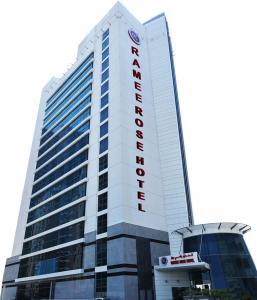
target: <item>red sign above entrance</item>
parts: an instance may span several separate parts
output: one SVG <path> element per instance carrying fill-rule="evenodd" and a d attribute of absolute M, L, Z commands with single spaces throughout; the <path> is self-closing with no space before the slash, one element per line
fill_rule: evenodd
<path fill-rule="evenodd" d="M 199 262 L 197 252 L 192 252 L 190 253 L 184 253 L 178 256 L 164 256 L 159 258 L 159 265 L 162 266 L 169 266 L 181 264 L 188 264 L 195 263 Z"/>

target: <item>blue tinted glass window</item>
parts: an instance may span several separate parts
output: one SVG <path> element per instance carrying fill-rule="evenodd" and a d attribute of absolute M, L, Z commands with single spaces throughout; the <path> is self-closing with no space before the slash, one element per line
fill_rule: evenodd
<path fill-rule="evenodd" d="M 100 122 L 101 122 L 108 118 L 108 107 L 107 107 L 101 111 L 100 116 Z"/>
<path fill-rule="evenodd" d="M 84 233 L 84 222 L 79 222 L 81 223 L 74 224 L 61 229 L 42 236 L 26 242 L 23 245 L 23 249 L 22 253 L 23 255 L 34 252 L 38 251 L 58 245 L 69 242 L 69 241 L 76 240 L 83 237 Z"/>
<path fill-rule="evenodd" d="M 96 265 L 99 266 L 107 265 L 107 240 L 106 238 L 104 239 L 100 239 L 96 241 Z"/>
<path fill-rule="evenodd" d="M 109 99 L 109 94 L 108 93 L 104 95 L 101 99 L 101 108 L 105 106 L 107 103 L 108 105 Z"/>
<path fill-rule="evenodd" d="M 99 191 L 108 187 L 108 173 L 105 173 L 99 176 L 98 189 Z"/>
<path fill-rule="evenodd" d="M 51 139 L 43 146 L 42 146 L 38 152 L 39 156 L 40 156 L 45 152 L 52 146 L 60 140 L 71 131 L 81 123 L 89 117 L 91 112 L 91 108 L 89 108 L 82 113 L 74 120 L 65 127 Z M 90 122 L 88 120 L 87 124 L 88 130 L 90 126 Z"/>
<path fill-rule="evenodd" d="M 28 217 L 27 223 L 31 222 L 53 211 L 70 203 L 85 196 L 86 196 L 86 183 L 83 183 L 57 197 L 43 205 L 29 212 Z"/>
<path fill-rule="evenodd" d="M 71 174 L 66 177 L 45 190 L 32 198 L 31 201 L 31 207 L 35 206 L 40 203 L 49 198 L 55 195 L 63 190 L 85 178 L 86 178 L 87 174 L 87 166 L 85 166 L 75 171 Z"/>
<path fill-rule="evenodd" d="M 84 137 L 78 141 L 65 151 L 58 156 L 43 167 L 36 172 L 34 177 L 34 181 L 35 181 L 54 168 L 62 162 L 81 149 L 88 144 L 88 140 L 87 137 Z M 86 160 L 88 157 L 88 152 L 86 149 Z"/>
<path fill-rule="evenodd" d="M 105 193 L 98 195 L 98 211 L 101 211 L 107 209 L 108 199 L 108 195 L 106 191 Z M 108 156 L 107 158 L 107 167 L 108 165 Z"/>
<path fill-rule="evenodd" d="M 50 293 L 50 282 L 31 282 L 33 283 L 25 284 L 19 284 L 17 287 L 16 299 L 24 299 L 22 300 L 29 299 L 49 299 Z M 49 264 L 51 263 L 48 261 L 47 266 L 51 265 L 52 270 L 53 268 L 53 263 Z"/>
<path fill-rule="evenodd" d="M 102 44 L 102 50 L 104 50 L 109 44 L 109 38 L 107 38 L 107 40 L 106 38 Z"/>
<path fill-rule="evenodd" d="M 105 169 L 108 168 L 108 154 L 106 154 L 102 156 L 99 158 L 99 172 L 100 172 Z"/>
<path fill-rule="evenodd" d="M 97 234 L 101 234 L 102 233 L 107 232 L 107 214 L 103 214 L 105 215 L 101 215 L 97 217 Z M 100 176 L 106 175 L 104 174 Z"/>
<path fill-rule="evenodd" d="M 102 38 L 103 41 L 108 35 L 109 37 L 109 29 L 108 29 L 103 33 Z"/>
<path fill-rule="evenodd" d="M 109 58 L 107 58 L 102 64 L 102 71 L 103 71 L 107 68 L 109 67 Z"/>
<path fill-rule="evenodd" d="M 83 258 L 82 249 L 82 244 L 78 244 L 71 246 L 67 247 L 33 256 L 23 259 L 20 262 L 19 272 L 18 276 L 19 278 L 50 273 L 70 270 L 77 269 L 81 269 L 82 265 L 82 256 Z M 26 293 L 26 299 L 32 299 L 32 297 L 28 298 Z M 23 299 L 22 297 L 17 299 Z"/>
<path fill-rule="evenodd" d="M 90 125 L 87 122 L 86 123 L 77 129 L 73 132 L 61 142 L 45 154 L 40 158 L 37 162 L 36 168 L 38 168 L 51 158 L 54 156 L 63 149 L 79 137 L 89 129 L 88 125 Z"/>
<path fill-rule="evenodd" d="M 101 87 L 101 95 L 102 95 L 109 90 L 109 81 L 106 81 Z"/>
<path fill-rule="evenodd" d="M 87 151 L 83 151 L 83 152 L 79 154 L 63 165 L 38 182 L 34 184 L 32 191 L 32 194 L 36 193 L 38 191 L 46 186 L 52 182 L 56 180 L 62 176 L 66 173 L 70 171 L 81 164 L 86 161 L 86 159 Z"/>
<path fill-rule="evenodd" d="M 100 144 L 99 153 L 102 153 L 108 149 L 108 137 L 106 137 L 106 138 L 100 141 Z"/>
<path fill-rule="evenodd" d="M 108 55 L 109 57 L 109 48 L 107 48 L 107 49 L 103 51 L 102 56 L 102 62 Z"/>
<path fill-rule="evenodd" d="M 107 69 L 102 75 L 101 81 L 103 82 L 107 79 L 109 78 L 109 69 Z"/>
<path fill-rule="evenodd" d="M 92 85 L 90 84 L 89 86 L 88 84 L 91 80 L 93 77 L 92 72 L 90 75 L 86 77 L 86 79 L 79 84 L 68 97 L 65 98 L 58 106 L 53 109 L 45 119 L 44 121 L 47 122 L 56 114 L 61 111 L 61 109 L 65 107 L 70 101 L 70 100 L 74 100 L 74 96 L 76 95 L 76 97 L 80 95 L 80 91 L 81 93 L 87 85 L 88 92 L 92 90 Z"/>
<path fill-rule="evenodd" d="M 93 67 L 93 63 L 91 63 L 77 78 L 66 90 L 67 91 L 64 91 L 60 97 L 59 97 L 46 109 L 46 113 L 47 113 L 59 104 L 79 83 L 82 79 L 84 81 L 87 74 L 91 71 Z"/>
<path fill-rule="evenodd" d="M 66 122 L 61 122 L 60 126 L 58 126 L 52 130 L 47 133 L 41 140 L 41 145 L 45 143 L 49 138 L 61 129 L 61 131 L 56 135 L 47 143 L 39 150 L 39 155 L 40 155 L 48 149 L 55 143 L 63 137 L 69 132 L 73 129 L 79 124 L 83 121 L 87 119 L 90 116 L 91 110 L 90 106 L 88 109 L 87 109 L 83 112 L 75 119 L 70 123 L 67 124 Z M 85 106 L 83 107 L 82 103 L 79 111 L 80 111 L 85 108 Z M 41 150 L 44 148 L 45 148 L 45 150 Z"/>
<path fill-rule="evenodd" d="M 99 296 L 100 298 L 103 297 L 105 298 L 107 294 L 107 272 L 97 272 L 95 276 L 95 287 L 96 295 L 97 299 Z"/>
<path fill-rule="evenodd" d="M 100 137 L 101 137 L 108 133 L 108 122 L 104 123 L 104 124 L 100 126 Z"/>
<path fill-rule="evenodd" d="M 86 88 L 84 91 L 83 91 L 63 110 L 50 122 L 42 129 L 42 135 L 48 130 L 56 123 L 69 111 L 73 108 L 81 101 L 84 96 L 88 94 L 88 92 Z M 91 101 L 91 95 L 90 95 L 84 99 L 80 104 L 67 115 L 57 126 L 64 126 L 59 124 L 64 124 L 66 123 L 73 117 L 84 107 L 88 105 Z"/>
<path fill-rule="evenodd" d="M 61 225 L 84 216 L 85 210 L 85 203 L 84 201 L 78 204 L 77 204 L 51 216 L 33 224 L 27 227 L 25 233 L 25 238 L 28 238 L 32 236 Z"/>
<path fill-rule="evenodd" d="M 61 93 L 72 81 L 77 75 L 88 63 L 93 57 L 94 55 L 94 53 L 91 53 L 83 62 L 69 77 L 53 95 L 47 100 L 47 104 L 49 105 L 52 101 L 54 99 L 61 94 Z"/>
<path fill-rule="evenodd" d="M 198 251 L 202 260 L 210 264 L 211 269 L 212 285 L 214 289 L 229 289 L 233 295 L 234 294 L 236 299 L 240 299 L 238 291 L 242 287 L 241 282 L 244 281 L 247 276 L 252 277 L 256 276 L 256 269 L 253 263 L 242 235 L 233 233 L 217 233 L 213 234 L 206 234 L 184 238 L 184 252 L 189 252 Z M 249 286 L 247 286 L 246 293 L 250 292 Z M 208 279 L 208 273 L 203 275 Z M 256 286 L 255 282 L 253 286 Z M 256 297 L 252 298 L 256 300 Z"/>

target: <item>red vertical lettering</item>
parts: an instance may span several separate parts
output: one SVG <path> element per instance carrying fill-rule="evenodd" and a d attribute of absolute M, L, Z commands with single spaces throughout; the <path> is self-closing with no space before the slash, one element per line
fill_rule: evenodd
<path fill-rule="evenodd" d="M 137 79 L 141 80 L 141 72 L 137 71 L 133 69 L 133 77 L 137 78 Z"/>
<path fill-rule="evenodd" d="M 138 127 L 143 127 L 144 125 L 143 121 L 142 120 L 137 118 L 136 120 L 135 118 L 135 122 Z"/>
<path fill-rule="evenodd" d="M 143 151 L 144 151 L 143 147 L 143 143 L 137 141 L 136 146 L 138 150 Z"/>
<path fill-rule="evenodd" d="M 133 63 L 132 64 L 133 66 L 137 66 L 139 69 L 140 67 L 139 63 L 137 59 L 134 59 Z M 140 77 L 140 79 L 141 79 L 141 78 Z"/>
<path fill-rule="evenodd" d="M 137 175 L 140 176 L 145 176 L 145 171 L 143 169 L 139 168 L 137 168 L 136 171 Z"/>
<path fill-rule="evenodd" d="M 138 50 L 136 47 L 132 46 L 131 48 L 132 54 L 137 54 L 135 55 L 139 57 Z"/>
<path fill-rule="evenodd" d="M 137 180 L 139 184 L 139 188 L 143 188 L 144 181 L 142 180 L 137 179 Z"/>
<path fill-rule="evenodd" d="M 145 200 L 145 193 L 143 192 L 137 192 L 138 197 L 137 195 L 138 199 L 143 200 Z"/>
<path fill-rule="evenodd" d="M 138 203 L 138 210 L 144 212 L 145 212 L 145 211 L 142 206 L 142 203 Z"/>
<path fill-rule="evenodd" d="M 142 96 L 140 94 L 136 93 L 135 94 L 136 101 L 140 102 L 141 104 L 142 102 Z"/>
<path fill-rule="evenodd" d="M 139 139 L 143 139 L 143 132 L 139 130 L 136 131 L 136 135 Z"/>
<path fill-rule="evenodd" d="M 136 163 L 139 164 L 144 165 L 144 158 L 142 157 L 136 156 Z"/>
<path fill-rule="evenodd" d="M 143 117 L 143 109 L 137 106 L 135 106 L 135 113 L 138 114 Z"/>
<path fill-rule="evenodd" d="M 135 89 L 138 89 L 136 90 L 141 91 L 141 83 L 135 81 L 134 83 Z"/>

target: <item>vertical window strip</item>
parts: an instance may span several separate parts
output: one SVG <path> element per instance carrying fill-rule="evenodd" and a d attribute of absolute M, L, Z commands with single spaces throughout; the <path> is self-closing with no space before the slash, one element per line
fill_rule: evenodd
<path fill-rule="evenodd" d="M 109 29 L 103 33 L 102 40 L 102 65 L 101 82 L 103 83 L 101 87 L 101 95 L 105 95 L 101 98 L 100 105 L 100 109 L 108 103 L 108 93 L 106 93 L 109 89 L 109 68 Z M 101 240 L 97 240 L 96 247 L 96 260 L 95 262 L 96 266 L 103 265 L 107 265 L 107 242 L 106 238 Z M 107 214 L 97 217 L 97 234 L 99 234 L 107 232 Z M 106 280 L 102 287 L 102 278 L 96 278 L 96 295 L 106 295 L 107 289 Z M 108 187 L 108 172 L 107 172 L 99 176 L 98 181 L 98 191 Z M 98 211 L 100 211 L 107 208 L 107 192 L 98 197 Z M 108 167 L 108 154 L 107 154 L 99 158 L 99 170 L 100 172 Z M 108 134 L 108 121 L 100 126 L 99 131 L 99 136 L 100 138 Z M 108 137 L 99 142 L 99 153 L 101 153 L 108 149 Z M 100 118 L 101 122 L 108 117 L 108 107 L 104 112 L 100 112 Z"/>

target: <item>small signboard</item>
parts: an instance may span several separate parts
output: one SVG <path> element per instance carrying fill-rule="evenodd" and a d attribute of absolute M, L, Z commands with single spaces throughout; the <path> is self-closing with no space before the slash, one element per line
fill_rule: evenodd
<path fill-rule="evenodd" d="M 159 257 L 159 265 L 162 266 L 172 266 L 182 264 L 198 263 L 199 262 L 197 252 L 192 252 L 188 253 L 184 253 L 178 256 L 167 256 Z"/>

